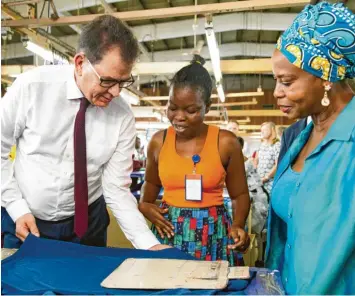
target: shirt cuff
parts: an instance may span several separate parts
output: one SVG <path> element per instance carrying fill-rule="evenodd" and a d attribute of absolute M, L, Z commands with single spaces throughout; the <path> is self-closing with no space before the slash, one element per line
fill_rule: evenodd
<path fill-rule="evenodd" d="M 19 199 L 7 205 L 6 209 L 8 213 L 14 222 L 16 222 L 17 219 L 26 214 L 31 213 L 26 201 L 23 199 Z"/>
<path fill-rule="evenodd" d="M 142 249 L 147 250 L 152 247 L 158 244 L 161 244 L 155 236 L 151 231 L 140 234 L 138 238 L 137 236 L 136 238 L 135 236 L 134 241 L 132 241 L 133 246 L 137 249 Z"/>

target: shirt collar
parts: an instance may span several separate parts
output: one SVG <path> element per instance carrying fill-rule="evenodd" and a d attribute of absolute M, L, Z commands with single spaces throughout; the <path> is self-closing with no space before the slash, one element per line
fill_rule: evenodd
<path fill-rule="evenodd" d="M 332 140 L 349 141 L 351 137 L 355 127 L 355 122 L 354 118 L 355 110 L 355 96 L 352 99 L 342 111 L 339 115 L 336 120 L 331 127 L 326 136 L 322 141 L 311 153 L 307 158 L 309 158 L 318 153 Z M 275 185 L 279 178 L 287 168 L 289 164 L 293 162 L 304 146 L 308 140 L 314 126 L 312 121 L 306 127 L 301 133 L 294 141 L 281 162 L 278 167 L 274 182 Z"/>
<path fill-rule="evenodd" d="M 71 66 L 68 74 L 67 87 L 67 99 L 71 100 L 72 99 L 78 99 L 84 97 L 83 93 L 82 93 L 77 84 L 75 80 L 74 73 L 74 66 Z"/>
<path fill-rule="evenodd" d="M 335 121 L 330 128 L 326 136 L 307 158 L 308 158 L 320 152 L 327 144 L 333 140 L 342 141 L 350 141 L 355 125 L 354 115 L 355 113 L 355 101 L 354 96 L 338 116 Z M 313 128 L 313 122 L 308 125 L 303 136 L 302 142 L 305 144 L 306 143 Z"/>
<path fill-rule="evenodd" d="M 338 140 L 347 141 L 351 138 L 353 131 L 355 127 L 355 122 L 354 118 L 355 112 L 355 95 L 351 100 L 345 107 L 339 115 L 331 127 L 327 135 L 324 140 L 327 141 L 334 140 Z"/>

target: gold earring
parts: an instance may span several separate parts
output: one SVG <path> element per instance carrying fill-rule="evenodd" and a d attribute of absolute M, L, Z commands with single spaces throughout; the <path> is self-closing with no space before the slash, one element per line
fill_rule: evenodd
<path fill-rule="evenodd" d="M 330 85 L 326 85 L 325 88 L 324 96 L 321 102 L 322 106 L 326 106 L 325 107 L 329 106 L 330 102 L 329 98 L 328 97 L 328 92 L 331 88 L 331 86 Z"/>

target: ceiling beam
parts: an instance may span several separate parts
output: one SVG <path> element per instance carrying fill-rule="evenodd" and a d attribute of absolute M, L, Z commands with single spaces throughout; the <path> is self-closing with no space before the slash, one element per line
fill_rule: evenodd
<path fill-rule="evenodd" d="M 297 14 L 293 13 L 249 12 L 239 12 L 213 16 L 213 24 L 215 33 L 239 30 L 251 30 L 274 31 L 284 31 L 290 26 Z M 145 42 L 165 39 L 185 37 L 195 35 L 191 25 L 191 20 L 180 20 L 178 21 L 172 21 L 155 24 L 141 25 L 132 27 L 134 33 L 137 39 L 141 42 L 144 38 Z M 205 35 L 205 17 L 197 18 L 196 35 Z"/>
<path fill-rule="evenodd" d="M 76 33 L 81 34 L 82 30 L 79 25 L 70 25 L 70 26 Z M 64 11 L 58 11 L 59 16 L 70 16 L 72 15 L 68 12 Z"/>
<path fill-rule="evenodd" d="M 260 83 L 258 75 L 251 75 L 247 77 L 244 75 L 233 76 L 231 75 L 225 75 L 223 82 L 227 89 L 233 91 L 226 96 L 232 95 L 232 93 L 234 97 L 238 96 L 241 97 L 254 96 L 256 97 L 263 94 L 262 93 L 256 92 L 258 84 Z M 18 75 L 33 68 L 33 65 L 6 65 L 3 63 L 1 70 L 2 73 L 8 75 Z M 137 83 L 142 84 L 146 84 L 153 83 L 153 81 L 161 81 L 166 78 L 161 75 L 156 75 L 152 76 L 146 75 L 140 75 L 139 80 L 137 79 Z M 262 78 L 262 85 L 263 89 L 274 89 L 275 85 L 275 82 L 271 75 L 264 75 Z M 152 100 L 160 100 L 165 99 L 160 97 L 151 97 Z M 246 90 L 255 90 L 254 94 L 250 92 L 245 93 Z M 139 70 L 140 63 L 137 64 L 135 71 Z M 173 73 L 167 76 L 172 77 Z M 167 64 L 165 67 L 169 67 Z M 234 71 L 238 73 L 238 70 Z M 145 94 L 141 94 L 140 97 Z M 143 67 L 146 68 L 146 65 Z M 253 68 L 254 70 L 257 68 Z"/>
<path fill-rule="evenodd" d="M 238 1 L 212 4 L 196 5 L 184 6 L 165 8 L 140 10 L 112 13 L 112 15 L 119 18 L 123 21 L 143 20 L 184 16 L 192 16 L 196 14 L 214 14 L 238 11 L 248 11 L 280 8 L 302 6 L 309 4 L 309 0 L 272 0 L 268 1 L 262 0 L 250 0 L 248 1 Z M 2 21 L 1 25 L 11 27 L 29 27 L 52 26 L 57 26 L 86 23 L 103 14 L 93 14 L 91 15 L 86 15 L 66 17 L 61 17 L 57 20 L 53 20 L 49 18 L 14 20 L 6 20 Z"/>
<path fill-rule="evenodd" d="M 61 12 L 73 11 L 77 11 L 79 9 L 87 8 L 91 7 L 99 5 L 98 4 L 98 0 L 89 0 L 81 1 L 65 0 L 61 0 L 59 1 L 55 0 L 56 8 L 58 12 L 58 14 Z M 23 16 L 27 14 L 27 7 L 23 6 L 19 7 L 16 7 L 16 10 L 23 15 Z M 107 3 L 128 2 L 128 0 L 106 0 Z"/>
<path fill-rule="evenodd" d="M 247 117 L 245 116 L 251 117 L 270 116 L 272 117 L 287 116 L 279 110 L 227 110 L 229 118 L 230 117 Z M 206 115 L 208 116 L 212 116 L 216 117 L 220 116 L 219 111 L 211 111 Z"/>
<path fill-rule="evenodd" d="M 22 5 L 32 4 L 36 4 L 40 2 L 40 0 L 22 0 L 24 1 L 19 1 L 9 2 L 5 4 L 8 6 L 8 7 Z"/>
<path fill-rule="evenodd" d="M 257 105 L 258 103 L 258 101 L 254 98 L 250 101 L 233 102 L 229 103 L 217 103 L 210 105 L 213 107 L 231 107 L 236 106 L 253 105 Z M 157 110 L 165 110 L 166 108 L 166 106 L 154 106 L 154 109 Z M 153 107 L 147 106 L 142 106 L 139 108 L 145 108 L 150 110 Z"/>
<path fill-rule="evenodd" d="M 263 96 L 264 94 L 264 92 L 242 92 L 238 93 L 228 93 L 225 95 L 227 99 L 228 98 L 245 97 L 252 97 Z M 169 96 L 146 96 L 141 98 L 141 100 L 146 101 L 146 100 L 153 101 L 165 101 L 169 100 Z M 211 97 L 213 99 L 217 99 L 218 97 L 218 95 L 216 94 L 212 94 Z"/>
<path fill-rule="evenodd" d="M 261 116 L 280 117 L 287 116 L 279 110 L 227 110 L 228 117 L 259 117 Z M 139 106 L 137 107 L 132 107 L 132 110 L 136 118 L 153 118 L 154 116 L 153 111 L 156 107 L 145 107 Z M 220 111 L 216 110 L 210 110 L 206 115 L 206 117 L 219 117 L 223 116 Z"/>
<path fill-rule="evenodd" d="M 272 72 L 271 59 L 266 58 L 264 59 L 258 59 L 236 60 L 221 60 L 221 70 L 223 74 L 267 74 Z M 151 63 L 140 62 L 135 65 L 133 71 L 133 75 L 156 75 L 173 74 L 189 64 L 189 62 L 149 62 Z M 210 73 L 213 73 L 211 62 L 206 62 L 205 67 Z"/>
<path fill-rule="evenodd" d="M 256 59 L 234 60 L 221 60 L 221 66 L 223 74 L 267 74 L 272 73 L 272 66 L 271 59 L 269 58 L 265 58 L 263 59 Z"/>
<path fill-rule="evenodd" d="M 261 44 L 255 43 L 228 43 L 219 45 L 219 50 L 221 58 L 239 56 L 256 58 L 254 57 L 271 57 L 275 47 L 275 43 L 265 43 Z M 155 62 L 162 62 L 183 61 L 188 62 L 192 60 L 192 55 L 187 53 L 192 53 L 193 47 L 188 49 L 168 50 L 154 52 L 153 55 L 149 54 L 149 57 L 143 56 L 140 57 L 140 62 L 149 62 L 152 55 Z M 32 53 L 25 49 L 21 43 L 14 43 L 6 45 L 7 54 L 6 57 L 8 59 L 19 58 L 33 55 Z M 70 36 L 58 38 L 59 40 L 76 48 L 78 39 L 75 34 Z M 208 60 L 210 56 L 209 55 L 208 47 L 206 46 L 202 48 L 200 55 L 204 58 Z M 26 31 L 30 29 L 22 29 Z"/>
<path fill-rule="evenodd" d="M 236 106 L 253 105 L 257 105 L 258 103 L 258 101 L 254 98 L 250 101 L 242 101 L 238 102 L 222 103 L 212 104 L 212 107 L 231 107 Z"/>
<path fill-rule="evenodd" d="M 271 13 L 249 12 L 240 12 L 221 15 L 217 15 L 213 17 L 214 29 L 216 33 L 229 31 L 242 30 L 282 31 L 287 29 L 297 15 L 293 13 Z M 154 24 L 142 25 L 130 27 L 139 42 L 146 42 L 167 39 L 185 37 L 194 35 L 194 32 L 191 26 L 191 20 L 182 20 L 178 21 L 172 21 Z M 205 18 L 201 17 L 198 21 L 196 29 L 196 34 L 201 35 L 205 34 L 204 29 Z M 58 10 L 59 15 L 72 16 L 69 12 Z M 77 43 L 78 36 L 75 36 L 73 43 Z M 171 30 L 173 25 L 174 30 Z M 80 29 L 77 25 L 76 27 Z"/>
<path fill-rule="evenodd" d="M 154 121 L 136 121 L 136 128 L 138 129 L 155 128 L 162 129 L 166 128 L 171 125 L 169 124 L 171 123 L 166 123 Z M 260 131 L 260 125 L 240 125 L 238 130 L 249 131 L 253 131 L 257 130 Z M 219 121 L 203 121 L 207 124 L 211 124 L 221 126 L 225 126 L 227 122 Z M 277 127 L 287 127 L 290 125 L 277 125 Z"/>
<path fill-rule="evenodd" d="M 262 125 L 239 125 L 239 129 L 242 130 L 260 130 L 261 126 Z M 290 125 L 277 125 L 277 127 L 287 127 Z"/>
<path fill-rule="evenodd" d="M 261 44 L 257 43 L 239 42 L 241 43 L 227 43 L 219 45 L 219 52 L 221 58 L 238 56 L 249 57 L 271 57 L 273 52 L 275 49 L 275 43 L 265 43 Z M 154 52 L 153 56 L 153 60 L 157 62 L 185 61 L 191 61 L 192 57 L 191 53 L 193 49 L 189 48 L 190 49 L 182 49 L 162 51 L 158 51 Z M 201 50 L 200 54 L 203 58 L 208 59 L 210 58 L 208 47 L 204 46 Z M 144 63 L 144 57 L 140 60 Z"/>
<path fill-rule="evenodd" d="M 16 30 L 21 34 L 26 35 L 32 39 L 32 42 L 38 43 L 42 46 L 49 43 L 50 40 L 52 45 L 55 45 L 55 49 L 69 56 L 75 55 L 75 49 L 66 43 L 50 34 L 44 30 L 40 28 L 36 30 L 31 29 L 27 28 L 17 28 Z M 21 20 L 24 18 L 20 14 L 11 8 L 7 6 L 3 3 L 1 3 L 2 12 L 9 17 L 14 20 Z M 26 52 L 30 52 L 29 51 L 22 46 L 22 47 Z M 30 54 L 33 55 L 33 53 Z"/>
<path fill-rule="evenodd" d="M 12 77 L 11 77 L 1 74 L 1 81 L 2 83 L 11 84 L 13 83 L 15 79 Z"/>
<path fill-rule="evenodd" d="M 245 74 L 241 75 L 224 75 L 223 79 L 223 83 L 226 88 L 226 91 L 235 92 L 242 92 L 254 90 L 257 91 L 257 88 L 260 84 L 260 79 L 259 75 Z M 153 87 L 154 82 L 158 82 L 163 80 L 163 76 L 160 75 L 156 76 L 149 76 L 145 75 L 143 76 L 139 76 L 139 84 L 149 88 Z M 270 76 L 267 72 L 261 78 L 262 88 L 266 90 L 274 90 L 275 86 L 275 81 L 272 76 L 272 72 L 270 72 Z M 170 74 L 168 76 L 170 80 L 174 77 Z M 148 95 L 158 95 L 160 94 L 151 93 Z M 136 80 L 138 84 L 138 79 L 136 79 Z M 169 82 L 168 86 L 171 84 Z"/>
<path fill-rule="evenodd" d="M 215 120 L 212 120 L 208 121 L 203 121 L 207 124 L 226 124 L 229 122 L 218 120 L 219 121 Z M 239 124 L 250 123 L 251 121 L 249 117 L 248 117 L 244 119 L 238 119 L 238 122 Z"/>

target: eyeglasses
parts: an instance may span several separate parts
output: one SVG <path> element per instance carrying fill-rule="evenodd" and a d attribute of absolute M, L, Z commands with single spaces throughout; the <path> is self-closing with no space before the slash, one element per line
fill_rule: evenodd
<path fill-rule="evenodd" d="M 97 72 L 89 60 L 90 59 L 87 59 L 90 66 L 99 79 L 100 81 L 100 86 L 104 87 L 105 88 L 110 88 L 118 84 L 120 88 L 126 88 L 132 85 L 135 81 L 132 75 L 131 75 L 130 79 L 126 80 L 107 79 L 103 79 Z"/>

